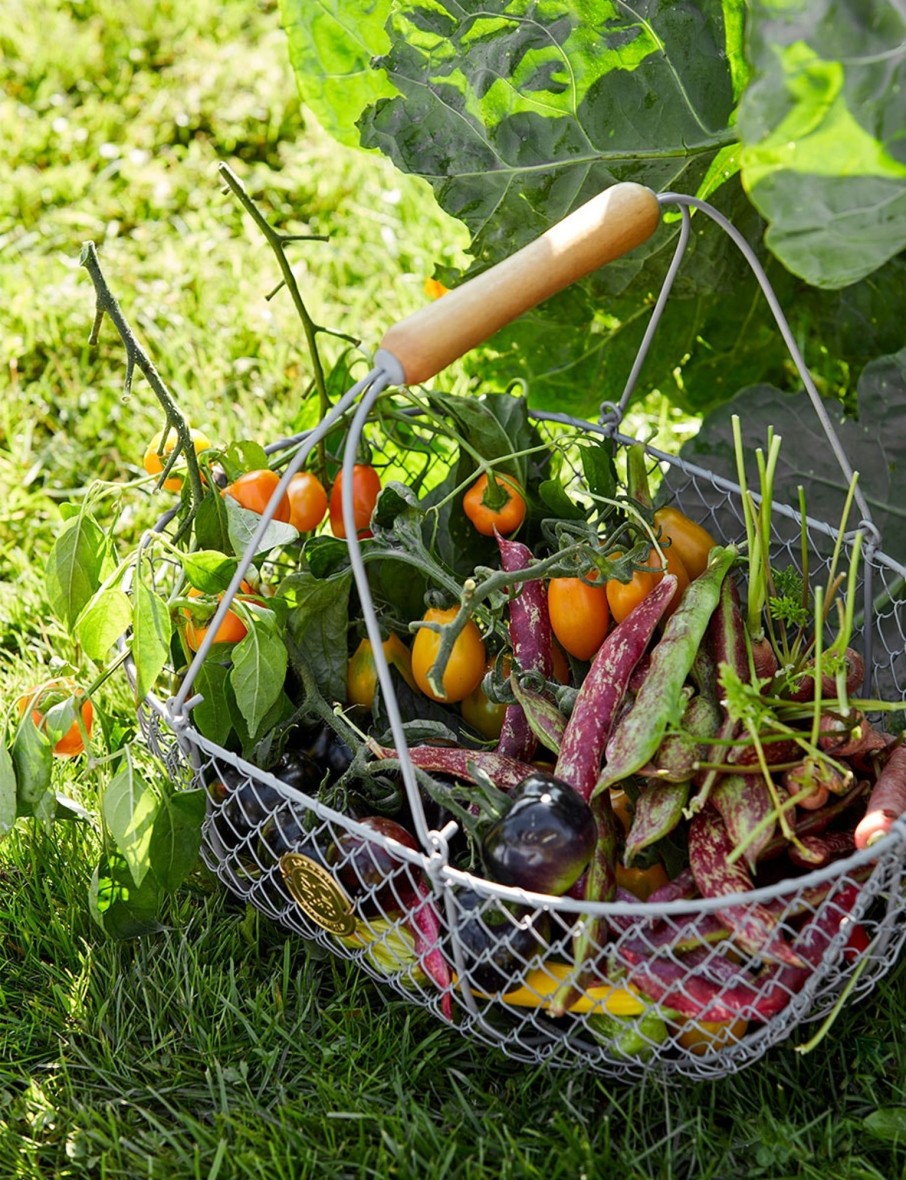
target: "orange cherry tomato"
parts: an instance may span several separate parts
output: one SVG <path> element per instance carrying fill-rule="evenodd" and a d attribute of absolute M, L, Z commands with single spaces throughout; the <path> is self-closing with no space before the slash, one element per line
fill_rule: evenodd
<path fill-rule="evenodd" d="M 609 629 L 611 615 L 605 586 L 593 586 L 576 577 L 552 578 L 548 585 L 548 605 L 552 629 L 556 638 L 564 650 L 578 659 L 589 660 L 601 645 Z"/>
<path fill-rule="evenodd" d="M 655 890 L 667 884 L 669 880 L 666 870 L 660 862 L 656 861 L 647 867 L 627 867 L 619 863 L 616 866 L 616 884 L 627 890 L 642 901 L 647 900 Z"/>
<path fill-rule="evenodd" d="M 259 515 L 263 514 L 280 480 L 278 473 L 268 468 L 246 472 L 223 490 L 222 495 L 229 495 L 243 507 Z M 291 508 L 289 497 L 284 493 L 273 515 L 273 519 L 286 523 L 290 522 Z"/>
<path fill-rule="evenodd" d="M 441 694 L 436 694 L 428 682 L 428 674 L 436 661 L 441 641 L 440 633 L 425 627 L 418 628 L 412 648 L 412 674 L 418 688 L 432 700 L 444 702 L 460 702 L 478 686 L 484 674 L 487 661 L 485 646 L 477 625 L 470 618 L 455 640 L 443 677 Z M 444 608 L 430 608 L 423 616 L 423 622 L 448 623 L 457 615 L 458 607 Z"/>
<path fill-rule="evenodd" d="M 381 488 L 380 477 L 376 469 L 368 465 L 355 465 L 353 469 L 353 511 L 356 533 L 359 538 L 371 536 L 369 525 Z M 329 501 L 329 511 L 330 527 L 335 537 L 346 538 L 346 523 L 343 518 L 342 497 L 342 470 L 337 475 L 331 490 Z"/>
<path fill-rule="evenodd" d="M 710 551 L 717 543 L 708 531 L 701 525 L 691 519 L 675 507 L 665 506 L 654 513 L 655 524 L 661 528 L 663 536 L 672 542 L 665 552 L 677 554 L 691 579 L 698 577 L 706 568 Z"/>
<path fill-rule="evenodd" d="M 49 682 L 39 690 L 32 689 L 18 699 L 18 707 L 20 718 L 30 706 L 32 721 L 39 730 L 47 731 L 46 714 L 55 706 L 71 700 L 82 703 L 71 705 L 73 715 L 77 706 L 81 719 L 81 725 L 78 719 L 74 719 L 69 727 L 56 741 L 53 747 L 53 754 L 59 757 L 72 757 L 82 753 L 85 747 L 85 736 L 90 737 L 93 724 L 93 706 L 91 700 L 83 695 L 85 691 L 68 678 L 61 678 Z"/>
<path fill-rule="evenodd" d="M 507 707 L 504 703 L 491 700 L 483 690 L 484 676 L 493 671 L 496 660 L 487 662 L 481 680 L 475 689 L 462 700 L 460 707 L 462 716 L 468 725 L 484 738 L 494 740 L 500 736 Z M 510 661 L 508 655 L 501 666 L 501 670 L 504 676 L 509 675 Z"/>
<path fill-rule="evenodd" d="M 370 710 L 373 703 L 378 681 L 373 648 L 368 637 L 362 639 L 347 664 L 347 700 L 350 705 L 357 705 Z M 392 633 L 382 643 L 383 652 L 389 665 L 396 668 L 410 687 L 417 688 L 412 675 L 410 650 L 396 634 Z"/>
<path fill-rule="evenodd" d="M 651 591 L 664 574 L 654 570 L 636 570 L 627 584 L 611 578 L 606 585 L 607 599 L 613 619 L 618 623 L 622 622 L 631 612 Z M 664 553 L 665 560 L 664 571 L 673 574 L 677 579 L 677 589 L 673 599 L 662 616 L 666 620 L 675 611 L 689 582 L 689 575 L 678 555 L 668 548 Z M 647 564 L 657 568 L 659 561 L 657 553 L 652 550 L 649 555 Z"/>
<path fill-rule="evenodd" d="M 489 477 L 486 473 L 479 476 L 466 493 L 463 500 L 463 507 L 466 515 L 478 532 L 486 536 L 493 536 L 495 531 L 505 536 L 512 534 L 519 528 L 525 519 L 526 507 L 523 490 L 517 480 L 510 476 L 495 473 L 493 486 L 489 482 Z"/>
<path fill-rule="evenodd" d="M 164 442 L 164 431 L 159 432 L 150 440 L 143 457 L 143 468 L 150 475 L 159 475 L 176 446 L 178 439 L 175 429 L 171 428 L 167 432 L 166 442 Z M 201 431 L 191 428 L 190 435 L 196 455 L 212 446 L 211 440 Z M 182 489 L 183 479 L 181 475 L 170 474 L 164 481 L 162 487 L 167 491 L 178 492 Z"/>
<path fill-rule="evenodd" d="M 247 635 L 247 627 L 241 618 L 230 609 L 221 623 L 212 642 L 220 644 L 236 644 Z M 190 650 L 197 652 L 209 630 L 209 626 L 196 624 L 189 610 L 184 610 L 187 620 L 185 631 L 186 642 Z M 255 600 L 251 593 L 251 587 L 244 580 L 239 587 L 246 592 L 238 597 Z M 193 598 L 203 596 L 201 591 L 192 586 L 188 591 L 188 597 Z M 216 599 L 221 600 L 223 595 L 219 594 Z"/>
<path fill-rule="evenodd" d="M 308 532 L 316 528 L 324 518 L 328 507 L 328 496 L 323 484 L 313 473 L 303 471 L 295 474 L 291 479 L 287 488 L 287 495 L 290 505 L 289 523 L 300 532 Z"/>

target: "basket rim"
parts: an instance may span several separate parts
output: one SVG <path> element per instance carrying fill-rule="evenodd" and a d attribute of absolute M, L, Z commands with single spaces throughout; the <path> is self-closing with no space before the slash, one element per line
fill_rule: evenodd
<path fill-rule="evenodd" d="M 445 840 L 441 832 L 433 831 L 438 843 L 434 852 L 409 848 L 386 838 L 343 813 L 327 805 L 205 737 L 184 718 L 175 718 L 167 702 L 150 693 L 144 701 L 173 731 L 184 754 L 187 744 L 238 769 L 250 780 L 272 787 L 290 803 L 295 803 L 314 813 L 319 819 L 341 827 L 393 852 L 398 859 L 419 866 L 436 886 L 466 887 L 501 901 L 570 914 L 601 916 L 651 918 L 652 907 L 645 901 L 591 902 L 566 896 L 557 896 L 504 885 L 453 866 L 445 858 Z M 872 845 L 810 872 L 751 890 L 709 898 L 683 899 L 658 903 L 658 914 L 674 916 L 713 912 L 731 906 L 742 906 L 781 900 L 801 891 L 848 877 L 869 865 L 874 864 L 869 880 L 889 861 L 906 856 L 906 819 L 905 815 L 896 820 L 890 832 Z"/>

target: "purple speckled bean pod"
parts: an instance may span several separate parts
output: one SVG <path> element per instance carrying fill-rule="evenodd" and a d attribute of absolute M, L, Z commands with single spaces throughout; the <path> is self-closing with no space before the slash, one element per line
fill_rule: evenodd
<path fill-rule="evenodd" d="M 648 675 L 640 687 L 632 707 L 615 730 L 605 748 L 605 768 L 593 790 L 599 792 L 635 773 L 652 760 L 670 725 L 677 725 L 681 720 L 686 701 L 684 687 L 711 618 L 719 603 L 722 584 L 738 554 L 735 546 L 713 548 L 706 570 L 689 584 L 677 608 L 664 625 L 661 637 L 654 647 Z"/>
<path fill-rule="evenodd" d="M 515 664 L 520 670 L 536 672 L 548 679 L 552 676 L 552 632 L 548 607 L 546 585 L 542 579 L 532 579 L 521 584 L 518 592 L 509 602 L 509 622 L 510 638 Z M 529 762 L 534 755 L 538 740 L 521 705 L 517 703 L 507 705 L 497 749 L 500 754 Z M 509 540 L 496 533 L 502 569 L 507 572 L 517 572 L 527 568 L 533 559 L 530 549 L 522 543 Z"/>
<path fill-rule="evenodd" d="M 820 967 L 832 940 L 855 905 L 859 892 L 857 885 L 847 884 L 808 919 L 797 935 L 793 946 L 799 964 L 776 965 L 757 977 L 747 977 L 730 961 L 705 947 L 679 957 L 639 956 L 629 947 L 625 960 L 631 960 L 628 979 L 652 1000 L 702 1022 L 720 1022 L 740 1019 L 762 1024 L 783 1010 L 808 979 L 811 972 Z"/>
<path fill-rule="evenodd" d="M 441 993 L 441 1012 L 446 1020 L 452 1021 L 452 1009 L 451 990 L 452 978 L 449 966 L 441 950 L 441 923 L 430 897 L 430 892 L 426 884 L 420 881 L 416 887 L 418 897 L 413 896 L 405 920 L 413 936 L 415 953 L 425 972 L 437 986 Z"/>
<path fill-rule="evenodd" d="M 711 650 L 713 661 L 717 669 L 725 663 L 746 683 L 750 682 L 750 674 L 745 639 L 745 624 L 741 609 L 738 590 L 734 578 L 726 577 L 722 585 L 718 605 L 708 625 L 707 640 Z M 697 773 L 693 780 L 697 791 L 690 804 L 691 810 L 696 811 L 701 809 L 722 772 L 712 769 L 704 769 Z M 739 732 L 739 723 L 722 707 L 722 718 L 718 725 L 714 736 L 722 742 L 731 741 Z M 713 748 L 718 751 L 724 747 L 717 745 Z"/>
<path fill-rule="evenodd" d="M 727 774 L 720 779 L 711 794 L 711 802 L 722 818 L 732 847 L 742 844 L 756 826 L 769 819 L 771 813 L 775 811 L 774 801 L 766 780 L 760 775 Z M 772 824 L 767 822 L 757 837 L 748 841 L 743 853 L 746 863 L 753 872 L 762 853 L 772 839 L 776 826 L 776 821 Z"/>
<path fill-rule="evenodd" d="M 721 816 L 713 807 L 707 807 L 695 815 L 690 822 L 688 831 L 689 849 L 689 864 L 700 892 L 705 899 L 752 891 L 754 887 L 750 874 L 741 862 L 727 863 L 734 847 Z M 740 947 L 747 952 L 765 959 L 801 966 L 801 961 L 791 947 L 778 931 L 778 916 L 761 903 L 726 905 L 718 913 Z"/>
<path fill-rule="evenodd" d="M 631 826 L 626 838 L 624 853 L 625 864 L 629 866 L 638 853 L 674 830 L 681 821 L 691 785 L 687 782 L 653 782 L 642 788 L 636 800 Z"/>
<path fill-rule="evenodd" d="M 519 676 L 513 675 L 510 681 L 513 692 L 535 737 L 546 749 L 555 753 L 559 751 L 566 725 L 566 720 L 553 703 L 545 696 L 526 687 L 520 680 Z"/>
<path fill-rule="evenodd" d="M 668 573 L 653 589 L 604 639 L 579 690 L 563 736 L 555 771 L 556 776 L 570 783 L 586 800 L 590 798 L 599 774 L 604 750 L 633 670 L 645 652 L 657 626 L 676 590 L 678 580 Z"/>
<path fill-rule="evenodd" d="M 412 765 L 427 772 L 447 775 L 468 782 L 475 781 L 470 765 L 474 766 L 491 780 L 497 788 L 503 791 L 510 790 L 536 769 L 531 764 L 491 751 L 470 749 L 459 746 L 425 746 L 411 746 L 407 752 Z M 391 748 L 380 748 L 380 755 L 386 758 L 399 758 L 397 752 Z"/>
<path fill-rule="evenodd" d="M 647 905 L 654 906 L 674 901 L 690 899 L 697 894 L 697 889 L 692 872 L 689 868 L 684 868 L 672 879 L 652 892 L 648 898 Z"/>

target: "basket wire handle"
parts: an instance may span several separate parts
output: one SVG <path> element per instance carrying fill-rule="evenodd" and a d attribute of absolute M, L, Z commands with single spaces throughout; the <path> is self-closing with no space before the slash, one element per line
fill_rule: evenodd
<path fill-rule="evenodd" d="M 393 385 L 421 384 L 531 308 L 580 279 L 645 242 L 660 225 L 660 207 L 655 192 L 642 185 L 625 181 L 599 193 L 523 248 L 392 326 L 382 339 L 375 361 L 389 373 Z"/>
<path fill-rule="evenodd" d="M 349 389 L 306 437 L 305 442 L 293 456 L 275 489 L 239 561 L 235 572 L 207 627 L 206 633 L 186 671 L 178 690 L 169 703 L 170 711 L 178 722 L 187 710 L 203 698 L 191 695 L 192 686 L 241 585 L 246 573 L 258 552 L 258 548 L 294 474 L 303 466 L 314 447 L 323 439 L 370 385 L 381 378 L 386 386 L 386 379 L 376 366 L 363 378 Z M 351 477 L 347 477 L 347 483 L 351 483 Z"/>
<path fill-rule="evenodd" d="M 848 458 L 835 430 L 822 398 L 807 367 L 784 312 L 762 265 L 749 243 L 732 222 L 709 203 L 690 195 L 668 191 L 658 195 L 657 200 L 661 206 L 675 204 L 685 213 L 686 209 L 697 209 L 713 220 L 731 239 L 741 252 L 759 284 L 786 346 L 847 485 L 853 481 L 854 473 Z M 862 517 L 862 524 L 877 543 L 880 537 L 861 487 L 857 483 L 854 498 Z M 663 303 L 659 299 L 641 347 L 646 351 L 663 309 Z M 638 359 L 633 374 L 634 378 L 640 366 Z M 624 405 L 628 395 L 624 393 L 620 406 Z"/>

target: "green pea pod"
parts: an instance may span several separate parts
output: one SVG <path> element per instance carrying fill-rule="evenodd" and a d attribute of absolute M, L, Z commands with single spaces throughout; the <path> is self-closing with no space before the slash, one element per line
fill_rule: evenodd
<path fill-rule="evenodd" d="M 706 570 L 689 584 L 677 609 L 667 622 L 660 639 L 653 649 L 648 671 L 631 708 L 615 728 L 605 754 L 605 767 L 594 788 L 594 795 L 637 772 L 653 758 L 670 725 L 679 726 L 685 707 L 684 686 L 720 597 L 721 585 L 739 553 L 735 546 L 713 548 Z"/>

